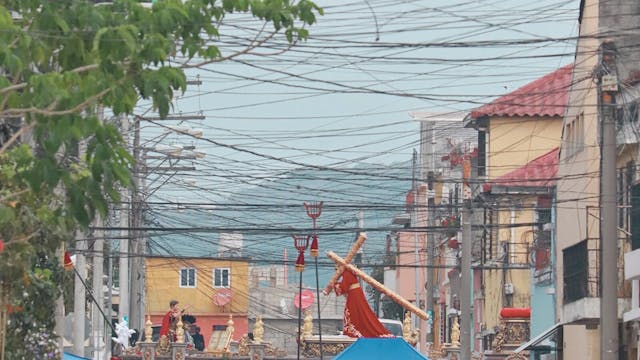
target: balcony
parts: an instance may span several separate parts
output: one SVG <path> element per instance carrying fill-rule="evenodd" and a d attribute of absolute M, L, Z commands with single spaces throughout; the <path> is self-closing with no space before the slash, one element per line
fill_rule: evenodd
<path fill-rule="evenodd" d="M 564 266 L 563 277 L 563 318 L 566 323 L 586 323 L 598 321 L 600 314 L 600 294 L 601 290 L 600 279 L 599 238 L 589 238 L 563 250 L 563 262 Z M 622 318 L 624 309 L 628 309 L 631 292 L 628 285 L 621 277 L 618 284 L 618 317 Z M 619 262 L 618 267 L 618 272 L 622 275 L 623 267 Z M 619 246 L 623 244 L 623 239 L 618 239 Z"/>
<path fill-rule="evenodd" d="M 624 257 L 625 261 L 625 279 L 632 282 L 632 291 L 631 306 L 629 311 L 625 312 L 623 318 L 624 322 L 640 320 L 640 248 L 632 251 L 625 253 Z"/>

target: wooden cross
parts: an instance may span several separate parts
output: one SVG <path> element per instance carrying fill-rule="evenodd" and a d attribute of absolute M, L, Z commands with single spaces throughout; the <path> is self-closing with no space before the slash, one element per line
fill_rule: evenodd
<path fill-rule="evenodd" d="M 380 292 L 388 296 L 393 300 L 404 308 L 404 309 L 413 313 L 424 320 L 428 320 L 428 316 L 425 312 L 396 293 L 385 287 L 385 286 L 362 271 L 334 253 L 330 251 L 326 254 L 335 262 L 350 270 L 357 276 Z"/>
<path fill-rule="evenodd" d="M 367 237 L 365 232 L 361 232 L 358 237 L 356 241 L 347 254 L 344 259 L 345 263 L 350 263 L 364 243 Z M 331 293 L 335 284 L 343 272 L 343 267 L 338 267 L 335 274 L 329 281 L 327 285 L 323 291 L 323 294 L 327 295 Z"/>

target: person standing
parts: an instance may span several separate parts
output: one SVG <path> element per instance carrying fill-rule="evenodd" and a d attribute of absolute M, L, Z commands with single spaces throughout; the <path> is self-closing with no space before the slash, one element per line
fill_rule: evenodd
<path fill-rule="evenodd" d="M 162 321 L 162 324 L 159 335 L 162 339 L 162 336 L 166 336 L 170 341 L 175 342 L 176 340 L 176 335 L 175 331 L 176 329 L 176 325 L 181 314 L 179 307 L 179 302 L 176 300 L 171 300 L 169 304 L 169 310 L 165 314 Z"/>
<path fill-rule="evenodd" d="M 195 326 L 195 332 L 192 336 L 195 348 L 200 351 L 203 351 L 205 347 L 203 335 L 200 332 L 201 330 L 199 326 Z"/>

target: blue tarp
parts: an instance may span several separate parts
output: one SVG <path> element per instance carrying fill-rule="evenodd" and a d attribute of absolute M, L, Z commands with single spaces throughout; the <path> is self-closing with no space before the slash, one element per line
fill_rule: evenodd
<path fill-rule="evenodd" d="M 64 352 L 63 355 L 63 360 L 92 360 L 87 358 L 77 356 L 69 353 L 68 352 Z"/>
<path fill-rule="evenodd" d="M 388 360 L 392 359 L 413 360 L 428 360 L 428 358 L 418 352 L 402 338 L 360 338 L 350 346 L 336 356 L 333 360 L 359 360 L 363 359 L 372 360 Z"/>

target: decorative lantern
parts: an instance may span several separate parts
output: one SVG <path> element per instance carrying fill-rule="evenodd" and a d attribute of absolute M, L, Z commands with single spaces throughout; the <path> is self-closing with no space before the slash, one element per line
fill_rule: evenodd
<path fill-rule="evenodd" d="M 308 247 L 309 241 L 311 235 L 292 235 L 294 240 L 294 244 L 299 253 L 295 265 L 295 271 L 300 272 L 304 271 L 305 264 L 304 257 L 304 253 Z"/>

